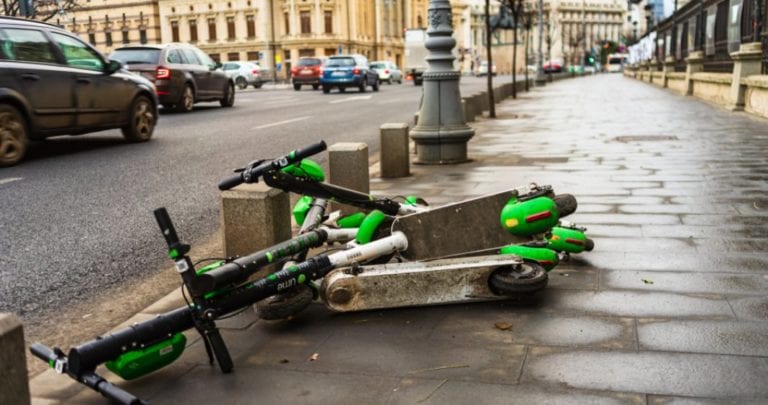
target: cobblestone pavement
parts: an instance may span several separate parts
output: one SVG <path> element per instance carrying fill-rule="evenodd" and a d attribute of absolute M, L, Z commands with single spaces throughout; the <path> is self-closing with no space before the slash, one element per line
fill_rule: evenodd
<path fill-rule="evenodd" d="M 768 258 L 763 243 L 768 242 L 768 121 L 733 113 L 622 76 L 605 74 L 553 83 L 497 105 L 497 120 L 482 119 L 472 124 L 477 133 L 469 146 L 472 163 L 452 166 L 412 166 L 413 177 L 395 180 L 373 180 L 371 187 L 375 194 L 419 195 L 436 205 L 532 182 L 554 185 L 556 192 L 576 194 L 580 209 L 568 219 L 588 227 L 596 250 L 574 257 L 551 273 L 549 286 L 532 300 L 483 303 L 333 315 L 318 303 L 291 321 L 263 322 L 249 311 L 221 323 L 235 363 L 235 371 L 227 376 L 208 364 L 199 340 L 189 333 L 191 344 L 180 361 L 156 374 L 120 385 L 155 403 L 351 403 L 489 403 L 688 403 L 713 402 L 766 403 L 768 399 Z M 99 397 L 48 371 L 31 381 L 36 403 L 94 403 Z M 177 292 L 137 316 L 137 320 L 179 305 Z M 513 326 L 505 331 L 494 326 L 500 321 Z M 459 237 L 472 237 L 463 230 L 456 230 Z"/>

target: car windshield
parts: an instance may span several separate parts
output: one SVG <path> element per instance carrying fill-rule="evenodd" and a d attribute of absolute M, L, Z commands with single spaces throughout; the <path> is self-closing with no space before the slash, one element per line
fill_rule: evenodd
<path fill-rule="evenodd" d="M 355 66 L 355 62 L 354 58 L 332 58 L 327 61 L 326 66 L 329 67 L 342 67 Z"/>
<path fill-rule="evenodd" d="M 378 69 L 382 69 L 386 68 L 385 64 L 383 63 L 372 63 L 371 66 L 371 68 Z"/>
<path fill-rule="evenodd" d="M 316 66 L 321 64 L 321 60 L 320 59 L 312 58 L 306 58 L 304 59 L 300 59 L 297 64 L 297 66 Z"/>
<path fill-rule="evenodd" d="M 160 49 L 117 49 L 110 56 L 110 58 L 121 62 L 127 65 L 134 64 L 157 64 L 160 56 Z"/>

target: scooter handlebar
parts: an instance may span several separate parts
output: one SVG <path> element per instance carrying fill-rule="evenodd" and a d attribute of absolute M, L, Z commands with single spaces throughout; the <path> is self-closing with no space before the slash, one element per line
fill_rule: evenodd
<path fill-rule="evenodd" d="M 273 160 L 258 163 L 255 167 L 251 166 L 247 167 L 241 172 L 220 182 L 218 186 L 221 191 L 230 189 L 240 184 L 257 182 L 259 178 L 271 171 L 281 169 L 295 163 L 299 162 L 303 159 L 321 152 L 328 147 L 324 141 L 319 142 L 308 146 L 304 148 L 295 150 L 286 155 Z"/>

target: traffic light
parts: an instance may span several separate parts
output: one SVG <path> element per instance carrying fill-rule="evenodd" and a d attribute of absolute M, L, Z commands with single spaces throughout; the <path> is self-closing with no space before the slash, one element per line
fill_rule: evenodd
<path fill-rule="evenodd" d="M 595 58 L 591 55 L 587 57 L 587 61 L 590 65 L 594 64 Z"/>

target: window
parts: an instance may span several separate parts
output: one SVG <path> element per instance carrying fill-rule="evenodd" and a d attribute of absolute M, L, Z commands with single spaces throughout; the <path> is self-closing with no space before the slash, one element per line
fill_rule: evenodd
<path fill-rule="evenodd" d="M 288 35 L 290 34 L 290 20 L 289 15 L 288 13 L 284 13 L 284 18 L 285 34 Z"/>
<path fill-rule="evenodd" d="M 315 56 L 315 50 L 313 49 L 299 49 L 299 57 L 311 57 Z"/>
<path fill-rule="evenodd" d="M 325 48 L 324 50 L 324 54 L 325 56 L 329 56 L 336 55 L 337 49 L 335 48 Z"/>
<path fill-rule="evenodd" d="M 4 39 L 2 47 L 5 55 L 5 59 L 34 62 L 51 63 L 57 63 L 56 59 L 49 43 L 43 33 L 35 30 L 15 29 L 5 29 L 0 31 Z"/>
<path fill-rule="evenodd" d="M 201 65 L 203 64 L 198 58 L 195 52 L 191 49 L 184 48 L 179 50 L 188 64 Z"/>
<path fill-rule="evenodd" d="M 130 43 L 129 36 L 129 29 L 127 28 L 123 28 L 122 31 L 122 44 L 128 44 Z"/>
<path fill-rule="evenodd" d="M 178 21 L 171 21 L 171 26 L 172 42 L 180 42 Z"/>
<path fill-rule="evenodd" d="M 235 20 L 233 16 L 230 16 L 226 18 L 227 23 L 228 39 L 230 40 L 234 40 L 236 36 L 235 27 Z"/>
<path fill-rule="evenodd" d="M 332 34 L 333 32 L 333 15 L 332 11 L 325 11 L 324 14 L 324 19 L 325 33 Z"/>
<path fill-rule="evenodd" d="M 112 35 L 111 31 L 107 31 L 105 32 L 105 36 L 106 46 L 108 46 L 109 47 L 113 45 Z"/>
<path fill-rule="evenodd" d="M 166 61 L 169 63 L 175 64 L 179 64 L 184 63 L 180 54 L 178 50 L 174 49 L 169 51 L 166 57 Z"/>
<path fill-rule="evenodd" d="M 248 38 L 254 38 L 256 37 L 255 32 L 255 16 L 253 15 L 247 15 L 246 18 L 247 34 Z"/>
<path fill-rule="evenodd" d="M 209 40 L 210 41 L 214 41 L 217 39 L 216 30 L 216 22 L 215 18 L 209 18 L 207 21 L 208 26 Z"/>
<path fill-rule="evenodd" d="M 308 11 L 300 11 L 300 15 L 301 31 L 302 34 L 307 34 L 311 33 L 311 19 L 310 12 Z"/>
<path fill-rule="evenodd" d="M 227 59 L 230 61 L 238 61 L 240 60 L 238 52 L 232 52 L 227 54 Z"/>
<path fill-rule="evenodd" d="M 717 6 L 712 6 L 707 9 L 706 24 L 705 49 L 705 55 L 715 55 L 715 23 Z"/>
<path fill-rule="evenodd" d="M 220 62 L 220 54 L 209 54 L 208 56 L 214 61 L 217 63 Z"/>
<path fill-rule="evenodd" d="M 89 32 L 88 35 L 88 42 L 92 45 L 96 45 L 95 33 L 93 32 Z"/>
<path fill-rule="evenodd" d="M 741 28 L 742 0 L 730 0 L 728 16 L 728 29 L 727 33 L 728 49 L 729 53 L 738 51 L 741 40 Z"/>
<path fill-rule="evenodd" d="M 218 61 L 218 60 L 214 61 L 208 54 L 206 54 L 202 51 L 196 48 L 193 48 L 192 51 L 196 54 L 198 58 L 201 63 L 202 64 L 209 67 L 210 68 L 215 68 Z"/>
<path fill-rule="evenodd" d="M 99 71 L 103 71 L 104 67 L 104 61 L 90 48 L 85 44 L 75 38 L 65 35 L 56 33 L 51 34 L 62 50 L 65 59 L 68 65 L 74 67 L 90 70 Z"/>
<path fill-rule="evenodd" d="M 248 51 L 247 54 L 247 60 L 250 61 L 256 61 L 260 59 L 259 54 L 259 52 L 255 51 Z"/>
<path fill-rule="evenodd" d="M 147 35 L 146 28 L 142 27 L 139 32 L 140 34 L 140 43 L 143 44 L 147 44 L 148 40 L 147 39 Z"/>
<path fill-rule="evenodd" d="M 189 21 L 190 41 L 191 42 L 197 42 L 198 40 L 198 33 L 197 20 L 194 20 L 194 19 Z"/>

